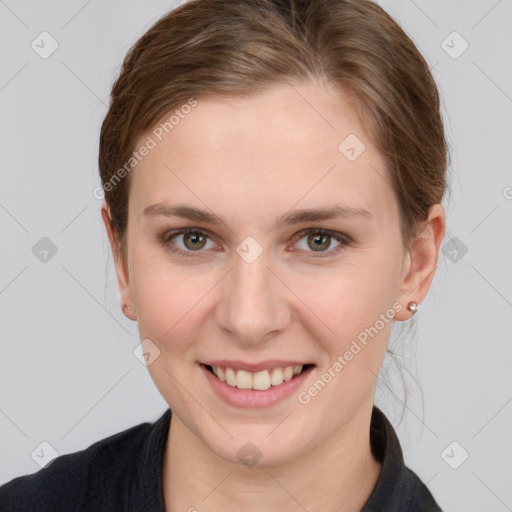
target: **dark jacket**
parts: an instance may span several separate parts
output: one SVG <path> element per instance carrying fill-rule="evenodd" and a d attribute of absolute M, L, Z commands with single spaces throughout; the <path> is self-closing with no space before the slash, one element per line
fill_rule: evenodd
<path fill-rule="evenodd" d="M 15 478 L 0 487 L 0 512 L 165 512 L 162 483 L 162 462 L 172 411 L 168 409 L 155 423 L 143 423 L 101 440 L 80 451 L 56 457 L 46 466 L 35 473 Z M 442 512 L 429 490 L 412 470 L 405 467 L 401 447 L 392 425 L 379 408 L 373 406 L 370 433 L 371 448 L 374 455 L 382 464 L 382 471 L 377 483 L 362 512 Z"/>

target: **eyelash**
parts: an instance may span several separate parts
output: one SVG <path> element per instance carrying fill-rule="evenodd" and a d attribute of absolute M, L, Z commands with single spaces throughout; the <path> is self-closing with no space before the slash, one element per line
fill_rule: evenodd
<path fill-rule="evenodd" d="M 340 242 L 340 245 L 334 249 L 317 254 L 313 254 L 307 257 L 317 258 L 328 257 L 338 253 L 347 246 L 351 245 L 352 241 L 347 235 L 324 229 L 318 228 L 308 228 L 297 233 L 294 239 L 294 244 L 305 236 L 310 234 L 325 235 L 335 239 Z M 175 247 L 170 241 L 174 236 L 191 233 L 198 234 L 211 238 L 207 232 L 201 229 L 195 228 L 182 228 L 168 232 L 163 235 L 160 242 L 162 246 L 175 253 L 181 256 L 189 257 L 193 257 L 195 252 L 196 253 L 204 252 L 200 250 L 196 251 L 183 251 Z"/>

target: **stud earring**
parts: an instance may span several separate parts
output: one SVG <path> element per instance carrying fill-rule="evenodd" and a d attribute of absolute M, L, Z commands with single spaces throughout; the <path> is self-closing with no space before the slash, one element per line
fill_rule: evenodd
<path fill-rule="evenodd" d="M 418 311 L 418 305 L 416 302 L 412 301 L 408 303 L 407 308 L 413 315 Z"/>

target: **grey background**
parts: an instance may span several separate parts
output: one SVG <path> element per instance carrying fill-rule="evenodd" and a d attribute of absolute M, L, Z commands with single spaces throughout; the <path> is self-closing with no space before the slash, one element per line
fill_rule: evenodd
<path fill-rule="evenodd" d="M 109 89 L 127 50 L 155 20 L 177 4 L 170 1 L 30 1 L 0 0 L 0 129 L 1 151 L 0 224 L 1 235 L 0 272 L 0 483 L 40 469 L 33 454 L 44 440 L 60 455 L 84 449 L 96 441 L 137 424 L 156 420 L 168 406 L 154 385 L 145 366 L 132 354 L 139 341 L 137 326 L 122 315 L 112 259 L 100 215 L 101 201 L 92 193 L 99 184 L 97 161 L 99 129 L 107 108 Z M 410 349 L 402 363 L 420 381 L 420 387 L 407 377 L 408 399 L 405 417 L 397 428 L 407 465 L 423 479 L 445 511 L 498 512 L 512 509 L 512 448 L 509 439 L 512 420 L 512 349 L 510 327 L 512 316 L 512 274 L 510 270 L 512 239 L 512 64 L 512 1 L 387 0 L 379 2 L 411 36 L 430 63 L 442 94 L 445 120 L 452 151 L 451 194 L 444 203 L 448 218 L 447 233 L 433 285 L 415 320 L 417 327 L 398 341 Z M 387 380 L 380 383 L 375 400 L 396 426 L 399 422 L 403 397 L 402 384 L 391 363 Z M 60 46 L 45 60 L 30 47 L 43 30 L 49 32 Z M 32 249 L 45 236 L 57 247 L 57 253 L 42 263 Z M 456 59 L 445 51 L 460 52 L 462 40 L 448 36 L 456 31 L 468 42 L 469 48 Z M 450 467 L 460 461 L 464 449 L 470 456 L 456 469 Z"/>

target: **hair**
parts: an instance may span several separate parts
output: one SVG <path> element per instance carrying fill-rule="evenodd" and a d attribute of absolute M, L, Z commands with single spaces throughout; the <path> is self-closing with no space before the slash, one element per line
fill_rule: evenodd
<path fill-rule="evenodd" d="M 169 12 L 154 23 L 129 50 L 112 88 L 109 108 L 102 125 L 99 144 L 99 170 L 107 204 L 111 214 L 111 224 L 121 261 L 126 264 L 128 209 L 130 174 L 125 172 L 121 180 L 113 181 L 128 162 L 137 163 L 132 157 L 136 142 L 175 108 L 208 96 L 249 96 L 281 84 L 303 84 L 318 80 L 346 94 L 356 110 L 368 138 L 380 151 L 384 159 L 392 188 L 399 204 L 401 233 L 404 246 L 409 246 L 419 234 L 432 206 L 441 202 L 447 186 L 446 173 L 449 155 L 441 114 L 438 90 L 428 65 L 412 41 L 394 20 L 374 2 L 365 0 L 190 0 Z"/>

